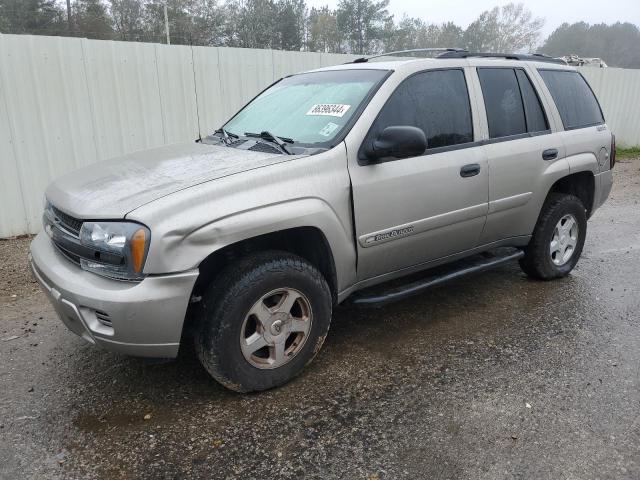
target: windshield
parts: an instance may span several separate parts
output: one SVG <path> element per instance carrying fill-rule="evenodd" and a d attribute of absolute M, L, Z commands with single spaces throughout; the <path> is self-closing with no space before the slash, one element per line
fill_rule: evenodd
<path fill-rule="evenodd" d="M 320 147 L 330 145 L 354 116 L 370 92 L 388 73 L 383 70 L 339 70 L 307 73 L 285 78 L 259 95 L 224 126 L 225 132 L 240 136 L 250 133 L 258 134 L 266 132 L 281 138 L 291 139 L 297 143 Z"/>

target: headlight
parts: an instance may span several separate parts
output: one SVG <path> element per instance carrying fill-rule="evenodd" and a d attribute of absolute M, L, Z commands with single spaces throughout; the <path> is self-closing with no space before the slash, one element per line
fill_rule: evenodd
<path fill-rule="evenodd" d="M 80 232 L 80 244 L 94 251 L 94 258 L 80 258 L 81 267 L 85 270 L 109 277 L 124 280 L 139 280 L 143 278 L 143 269 L 150 240 L 150 232 L 148 228 L 140 224 L 131 222 L 83 222 Z"/>

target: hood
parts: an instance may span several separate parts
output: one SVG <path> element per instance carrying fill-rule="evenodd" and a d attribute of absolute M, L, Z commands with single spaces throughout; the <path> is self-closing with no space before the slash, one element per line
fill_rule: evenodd
<path fill-rule="evenodd" d="M 281 162 L 291 160 L 297 157 L 278 154 L 257 152 L 191 142 L 187 144 L 178 144 L 132 153 L 122 157 L 99 162 L 72 172 L 54 181 L 46 191 L 47 199 L 59 209 L 78 218 L 92 219 L 123 218 L 126 214 L 143 205 L 159 198 L 189 187 L 223 177 Z"/>

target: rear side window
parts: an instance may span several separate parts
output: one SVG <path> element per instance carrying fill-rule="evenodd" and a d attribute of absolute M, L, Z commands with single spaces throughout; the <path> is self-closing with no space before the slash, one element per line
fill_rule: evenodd
<path fill-rule="evenodd" d="M 548 88 L 559 111 L 565 129 L 577 129 L 604 123 L 604 119 L 599 105 L 591 89 L 583 77 L 577 71 L 549 70 L 538 70 Z"/>
<path fill-rule="evenodd" d="M 532 84 L 524 70 L 517 69 L 516 73 L 524 105 L 528 133 L 542 132 L 549 129 L 548 122 L 538 96 Z"/>
<path fill-rule="evenodd" d="M 437 70 L 415 74 L 406 80 L 396 89 L 382 109 L 367 137 L 367 141 L 373 141 L 387 126 L 414 126 L 423 130 L 427 139 L 428 149 L 450 146 L 474 141 L 470 102 L 463 70 Z"/>
<path fill-rule="evenodd" d="M 526 133 L 526 124 L 524 108 L 515 71 L 511 69 L 487 68 L 489 69 L 477 69 L 483 94 L 487 116 L 490 138 L 497 138 L 511 136 Z"/>

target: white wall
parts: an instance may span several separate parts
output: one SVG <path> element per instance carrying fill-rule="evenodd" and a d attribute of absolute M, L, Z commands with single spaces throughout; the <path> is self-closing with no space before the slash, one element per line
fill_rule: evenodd
<path fill-rule="evenodd" d="M 345 55 L 228 48 L 173 46 L 127 42 L 100 41 L 72 38 L 0 34 L 0 237 L 36 232 L 40 229 L 43 194 L 46 185 L 54 178 L 77 167 L 137 150 L 170 143 L 193 140 L 214 130 L 261 90 L 284 75 L 348 61 L 354 56 Z M 640 70 L 609 69 L 582 69 L 601 100 L 605 114 L 621 145 L 640 145 Z"/>

